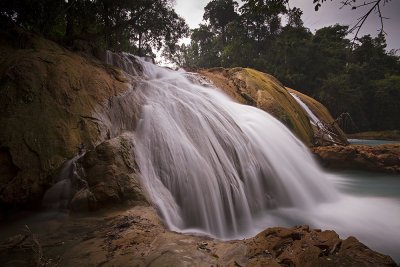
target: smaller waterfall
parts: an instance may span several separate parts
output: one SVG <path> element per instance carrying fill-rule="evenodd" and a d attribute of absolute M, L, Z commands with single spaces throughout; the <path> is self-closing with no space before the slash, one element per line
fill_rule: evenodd
<path fill-rule="evenodd" d="M 310 123 L 317 127 L 317 129 L 322 129 L 323 132 L 328 138 L 331 142 L 335 143 L 335 141 L 330 132 L 325 126 L 324 124 L 311 110 L 295 93 L 291 92 L 290 93 L 292 96 L 306 112 L 309 117 L 310 121 Z"/>
<path fill-rule="evenodd" d="M 140 74 L 140 65 L 138 65 L 134 56 L 130 54 L 125 52 L 117 53 L 107 50 L 106 53 L 106 60 L 105 58 L 106 63 L 117 67 L 121 69 L 127 73 L 133 76 L 136 76 Z"/>
<path fill-rule="evenodd" d="M 78 188 L 87 185 L 85 181 L 81 178 L 84 177 L 84 171 L 78 162 L 82 155 L 78 155 L 73 158 L 65 162 L 60 171 L 55 181 L 53 186 L 46 191 L 42 201 L 42 205 L 47 208 L 56 209 L 68 209 L 70 203 Z"/>

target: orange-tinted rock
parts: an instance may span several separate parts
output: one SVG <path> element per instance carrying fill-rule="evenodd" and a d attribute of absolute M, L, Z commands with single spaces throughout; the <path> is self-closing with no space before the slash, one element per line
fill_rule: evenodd
<path fill-rule="evenodd" d="M 0 173 L 0 207 L 21 206 L 39 206 L 45 190 L 50 184 L 57 170 L 64 161 L 78 154 L 78 146 L 84 145 L 85 148 L 92 148 L 106 136 L 100 128 L 97 120 L 93 116 L 94 111 L 108 99 L 128 90 L 130 85 L 118 69 L 100 62 L 92 57 L 71 52 L 55 43 L 18 28 L 0 30 L 0 128 L 0 162 L 5 168 Z"/>
<path fill-rule="evenodd" d="M 335 146 L 317 147 L 313 148 L 313 151 L 326 167 L 352 169 L 356 169 L 394 173 L 400 173 L 400 144 L 386 144 L 384 145 L 369 146 L 365 145 Z"/>
<path fill-rule="evenodd" d="M 256 236 L 248 240 L 248 249 L 247 255 L 249 259 L 248 264 L 252 266 L 350 266 L 396 266 L 396 263 L 389 257 L 373 251 L 361 243 L 355 237 L 351 237 L 342 241 L 334 231 L 309 230 L 308 226 L 302 226 L 289 229 L 277 227 L 268 229 L 260 233 Z"/>
<path fill-rule="evenodd" d="M 35 231 L 43 247 L 43 259 L 55 259 L 59 256 L 63 266 L 86 266 L 90 265 L 119 266 L 268 266 L 276 267 L 286 266 L 396 266 L 395 262 L 388 256 L 372 251 L 352 236 L 342 241 L 334 231 L 309 230 L 308 226 L 294 227 L 290 229 L 277 227 L 268 229 L 251 238 L 243 240 L 221 241 L 205 236 L 182 234 L 166 230 L 152 207 L 137 207 L 127 210 L 109 210 L 103 213 L 97 213 L 91 217 L 73 217 L 61 224 L 50 233 L 46 230 L 44 234 Z M 35 262 L 36 253 L 32 250 L 20 250 L 18 246 L 30 248 L 33 244 L 30 238 L 23 240 L 23 235 L 17 235 L 4 242 L 0 242 L 0 247 L 8 247 L 12 249 L 0 250 L 0 261 L 7 266 L 18 258 L 20 265 L 29 265 L 23 263 Z"/>
<path fill-rule="evenodd" d="M 213 68 L 206 70 L 200 70 L 197 72 L 206 77 L 213 82 L 215 86 L 219 88 L 227 94 L 234 100 L 239 103 L 254 106 L 267 112 L 283 123 L 300 139 L 308 146 L 326 144 L 331 144 L 332 140 L 316 126 L 312 125 L 307 114 L 295 99 L 289 93 L 294 93 L 308 106 L 324 125 L 329 126 L 329 131 L 334 143 L 347 144 L 347 140 L 344 134 L 337 124 L 336 124 L 326 108 L 322 104 L 315 100 L 292 89 L 284 87 L 276 78 L 268 74 L 247 68 L 233 68 L 229 69 L 221 68 Z"/>
<path fill-rule="evenodd" d="M 138 177 L 139 173 L 137 165 L 132 151 L 133 147 L 132 138 L 130 134 L 126 133 L 112 139 L 105 141 L 99 145 L 93 150 L 86 153 L 82 159 L 82 164 L 85 170 L 85 179 L 88 185 L 88 189 L 92 192 L 96 200 L 96 207 L 108 206 L 119 203 L 128 202 L 133 202 L 142 204 L 148 204 L 146 192 L 141 185 Z"/>

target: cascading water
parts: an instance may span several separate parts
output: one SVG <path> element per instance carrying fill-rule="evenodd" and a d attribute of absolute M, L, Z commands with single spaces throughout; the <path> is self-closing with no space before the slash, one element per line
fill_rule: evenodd
<path fill-rule="evenodd" d="M 320 120 L 311 110 L 295 93 L 291 92 L 292 97 L 297 101 L 300 106 L 304 109 L 309 117 L 310 121 L 310 123 L 314 125 L 319 129 L 323 129 L 324 131 L 324 132 L 330 141 L 334 142 L 334 139 L 329 132 L 329 131 Z"/>
<path fill-rule="evenodd" d="M 224 239 L 249 237 L 269 227 L 308 224 L 314 227 L 336 230 L 343 237 L 354 235 L 373 248 L 390 254 L 399 259 L 400 237 L 399 203 L 395 200 L 383 198 L 349 196 L 337 191 L 331 182 L 337 184 L 337 176 L 324 173 L 314 161 L 307 148 L 282 124 L 270 115 L 256 108 L 236 103 L 217 89 L 204 86 L 204 81 L 194 82 L 196 76 L 183 71 L 174 71 L 159 67 L 147 61 L 137 58 L 146 79 L 137 85 L 135 90 L 143 108 L 135 130 L 136 146 L 135 151 L 144 184 L 168 227 L 179 232 L 201 232 Z"/>
<path fill-rule="evenodd" d="M 310 208 L 318 203 L 336 200 L 336 194 L 306 149 L 285 126 L 268 114 L 253 107 L 235 103 L 218 90 L 197 85 L 189 81 L 182 72 L 171 71 L 139 59 L 143 69 L 143 74 L 148 78 L 137 90 L 143 102 L 142 112 L 136 130 L 137 141 L 136 154 L 144 182 L 167 225 L 173 230 L 196 229 L 221 238 L 231 238 L 249 231 L 255 217 L 269 208 L 282 207 L 293 207 Z"/>
<path fill-rule="evenodd" d="M 119 66 L 128 74 L 143 77 L 133 78 L 134 84 L 128 92 L 111 100 L 94 115 L 104 126 L 112 139 L 125 131 L 135 131 L 135 154 L 142 177 L 142 181 L 168 228 L 181 232 L 199 232 L 225 239 L 250 237 L 269 227 L 280 226 L 287 227 L 304 224 L 314 227 L 335 230 L 344 238 L 352 234 L 372 248 L 391 255 L 396 260 L 400 260 L 400 218 L 400 199 L 351 195 L 336 190 L 350 181 L 338 175 L 328 174 L 320 169 L 306 148 L 285 126 L 268 114 L 253 107 L 235 103 L 224 94 L 194 74 L 159 67 L 141 58 L 135 58 L 130 54 L 108 54 L 108 63 Z"/>

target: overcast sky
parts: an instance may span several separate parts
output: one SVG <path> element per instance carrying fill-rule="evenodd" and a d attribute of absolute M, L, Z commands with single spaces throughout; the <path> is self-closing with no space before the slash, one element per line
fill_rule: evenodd
<path fill-rule="evenodd" d="M 290 0 L 289 4 L 291 8 L 298 7 L 304 12 L 302 18 L 306 27 L 310 28 L 314 33 L 316 29 L 338 23 L 345 25 L 354 25 L 359 17 L 366 12 L 366 8 L 353 10 L 348 7 L 344 7 L 343 9 L 339 9 L 341 5 L 340 0 L 326 1 L 317 13 L 314 9 L 313 0 Z M 384 29 L 387 34 L 386 37 L 388 45 L 388 49 L 400 49 L 400 0 L 392 0 L 381 9 L 383 16 L 389 18 L 384 21 Z M 186 20 L 190 28 L 196 28 L 202 21 L 204 12 L 204 8 L 210 0 L 176 0 L 175 11 Z M 375 37 L 380 29 L 380 22 L 377 15 L 371 14 L 359 34 L 359 36 L 370 34 Z M 358 0 L 362 4 L 365 1 Z"/>

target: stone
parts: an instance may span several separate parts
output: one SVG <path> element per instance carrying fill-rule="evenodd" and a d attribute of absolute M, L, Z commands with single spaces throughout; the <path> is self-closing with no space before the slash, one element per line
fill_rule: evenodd
<path fill-rule="evenodd" d="M 109 266 L 269 266 L 385 266 L 397 266 L 390 257 L 371 250 L 352 236 L 342 241 L 334 231 L 322 231 L 311 229 L 307 226 L 299 226 L 291 228 L 276 227 L 267 229 L 254 237 L 241 240 L 222 241 L 205 236 L 176 233 L 166 229 L 151 206 L 136 206 L 128 209 L 110 209 L 105 212 L 90 213 L 85 216 L 73 216 L 56 227 L 53 222 L 49 222 L 55 231 L 48 232 L 47 227 L 39 227 L 43 232 L 36 233 L 43 247 L 43 255 L 48 259 L 60 258 L 63 265 L 70 266 L 104 265 Z M 31 245 L 31 239 L 24 240 L 24 235 L 18 235 L 4 242 L 0 242 L 0 247 L 7 247 L 7 250 L 0 250 L 0 261 L 6 265 L 17 258 L 21 260 L 20 265 L 27 265 L 36 255 L 32 250 L 20 250 L 19 246 Z"/>
<path fill-rule="evenodd" d="M 292 89 L 284 87 L 276 78 L 268 74 L 247 68 L 233 68 L 229 69 L 223 68 L 214 68 L 206 70 L 198 70 L 198 73 L 204 76 L 213 82 L 215 86 L 222 90 L 238 103 L 255 106 L 269 113 L 284 124 L 305 144 L 310 147 L 318 143 L 319 145 L 323 144 L 332 143 L 325 140 L 321 143 L 321 138 L 317 138 L 320 134 L 317 128 L 311 125 L 308 115 L 290 94 L 294 92 L 313 112 L 324 124 L 332 126 L 334 142 L 341 144 L 347 144 L 347 140 L 343 132 L 340 128 L 334 121 L 329 112 L 323 105 L 314 99 Z"/>
<path fill-rule="evenodd" d="M 106 134 L 99 120 L 92 116 L 96 109 L 106 104 L 108 99 L 125 92 L 131 88 L 129 83 L 116 77 L 121 73 L 118 69 L 111 72 L 107 71 L 105 65 L 93 57 L 72 52 L 51 41 L 19 28 L 1 28 L 0 33 L 0 85 L 2 89 L 0 95 L 0 162 L 5 168 L 0 171 L 0 207 L 39 207 L 45 190 L 49 187 L 63 162 L 75 156 L 78 152 L 78 148 L 82 143 L 86 149 L 93 149 L 97 143 L 105 139 Z"/>
<path fill-rule="evenodd" d="M 382 145 L 377 145 L 373 146 L 363 145 L 337 146 L 316 147 L 312 149 L 313 152 L 325 167 L 341 169 L 354 169 L 392 173 L 400 173 L 400 144 L 386 144 Z"/>
<path fill-rule="evenodd" d="M 133 150 L 134 144 L 133 134 L 129 133 L 125 133 L 117 137 L 106 141 L 97 146 L 94 150 L 89 151 L 82 157 L 82 165 L 85 171 L 85 179 L 91 192 L 96 200 L 97 207 L 100 207 L 120 203 L 129 202 L 135 204 L 148 204 L 148 199 L 147 194 L 140 181 L 138 169 Z"/>
<path fill-rule="evenodd" d="M 80 189 L 74 196 L 70 204 L 70 210 L 73 212 L 83 212 L 92 211 L 96 209 L 97 207 L 97 200 L 95 196 L 90 190 L 86 189 Z"/>

